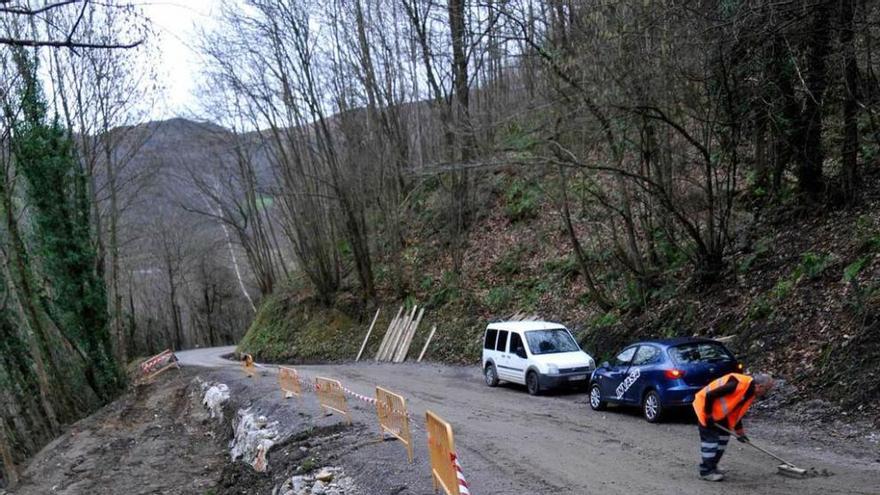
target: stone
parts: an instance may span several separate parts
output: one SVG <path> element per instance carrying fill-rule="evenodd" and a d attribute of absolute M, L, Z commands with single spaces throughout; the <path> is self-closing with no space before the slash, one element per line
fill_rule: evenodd
<path fill-rule="evenodd" d="M 324 483 L 318 479 L 312 487 L 311 492 L 312 495 L 324 495 L 326 490 L 325 487 Z"/>
<path fill-rule="evenodd" d="M 322 482 L 327 483 L 333 480 L 334 475 L 331 471 L 324 467 L 315 477 L 316 479 Z"/>

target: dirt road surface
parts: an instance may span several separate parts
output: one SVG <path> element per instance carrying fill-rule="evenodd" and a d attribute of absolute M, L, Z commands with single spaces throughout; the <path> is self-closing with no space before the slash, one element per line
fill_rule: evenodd
<path fill-rule="evenodd" d="M 746 425 L 753 440 L 804 467 L 828 471 L 831 475 L 799 480 L 776 475 L 776 461 L 733 441 L 721 465 L 729 471 L 725 483 L 700 482 L 695 473 L 700 450 L 696 427 L 687 414 L 660 425 L 647 424 L 636 412 L 614 410 L 598 413 L 588 409 L 585 393 L 563 393 L 539 397 L 528 396 L 522 388 L 513 386 L 485 387 L 478 368 L 431 365 L 362 363 L 342 365 L 296 366 L 303 376 L 326 376 L 340 379 L 347 388 L 371 397 L 377 384 L 404 395 L 416 419 L 416 456 L 427 457 L 423 421 L 425 409 L 435 411 L 453 425 L 458 453 L 473 494 L 586 494 L 672 493 L 689 494 L 880 494 L 880 446 L 867 439 L 832 439 L 794 425 L 747 417 Z M 183 365 L 235 369 L 237 364 L 221 358 L 235 349 L 230 347 L 179 352 Z M 375 411 L 366 404 L 355 404 L 355 421 L 372 426 L 375 422 Z M 430 493 L 429 481 L 421 488 L 409 487 L 411 493 Z M 274 377 L 275 368 L 267 365 L 262 372 Z M 263 380 L 266 387 L 275 380 Z"/>

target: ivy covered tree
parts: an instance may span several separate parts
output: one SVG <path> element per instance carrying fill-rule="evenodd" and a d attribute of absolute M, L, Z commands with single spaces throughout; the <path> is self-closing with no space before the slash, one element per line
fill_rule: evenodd
<path fill-rule="evenodd" d="M 109 331 L 105 281 L 98 275 L 96 254 L 91 241 L 90 204 L 88 198 L 86 177 L 76 157 L 76 151 L 68 133 L 55 121 L 50 120 L 34 65 L 21 49 L 15 56 L 22 80 L 21 101 L 14 123 L 10 146 L 16 168 L 25 182 L 25 197 L 30 207 L 33 235 L 30 241 L 37 257 L 38 269 L 45 283 L 44 304 L 69 343 L 86 361 L 86 381 L 102 400 L 106 400 L 114 396 L 123 383 L 120 370 L 114 358 Z"/>

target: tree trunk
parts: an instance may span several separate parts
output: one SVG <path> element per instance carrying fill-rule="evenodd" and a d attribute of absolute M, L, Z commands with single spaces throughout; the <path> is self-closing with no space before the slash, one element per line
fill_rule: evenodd
<path fill-rule="evenodd" d="M 858 81 L 859 73 L 855 53 L 853 15 L 854 8 L 852 0 L 840 0 L 841 31 L 840 37 L 844 58 L 844 91 L 843 116 L 844 134 L 841 148 L 842 166 L 842 190 L 845 201 L 852 203 L 857 200 L 859 179 L 858 157 L 859 145 L 858 114 L 859 110 L 858 99 Z"/>

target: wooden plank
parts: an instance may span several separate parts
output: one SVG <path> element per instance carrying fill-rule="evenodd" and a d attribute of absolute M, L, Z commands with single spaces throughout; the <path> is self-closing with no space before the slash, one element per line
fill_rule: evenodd
<path fill-rule="evenodd" d="M 397 329 L 400 325 L 406 318 L 406 313 L 402 313 L 398 318 L 396 318 L 392 324 L 388 326 L 388 341 L 385 342 L 385 347 L 383 347 L 377 358 L 380 361 L 384 361 L 388 351 L 394 343 L 394 337 L 397 333 Z"/>
<path fill-rule="evenodd" d="M 400 348 L 395 357 L 394 362 L 399 363 L 404 361 L 412 342 L 415 333 L 422 319 L 425 310 L 422 307 L 414 323 L 409 326 L 401 343 Z"/>
<path fill-rule="evenodd" d="M 418 305 L 415 305 L 410 313 L 397 327 L 390 343 L 389 347 L 383 357 L 383 361 L 393 361 L 402 340 L 402 338 L 412 322 L 418 309 Z"/>
<path fill-rule="evenodd" d="M 402 322 L 406 318 L 406 314 L 402 311 L 406 308 L 402 307 L 398 317 L 392 322 L 387 331 L 387 339 L 385 344 L 377 355 L 377 361 L 383 361 L 389 349 L 393 344 L 393 343 L 397 329 Z"/>
<path fill-rule="evenodd" d="M 436 330 L 436 325 L 434 325 L 429 335 L 419 356 L 417 362 L 421 362 L 425 354 L 434 335 Z"/>
<path fill-rule="evenodd" d="M 379 349 L 376 354 L 375 359 L 377 361 L 379 361 L 384 350 L 387 347 L 390 336 L 403 311 L 404 307 L 401 306 L 396 316 L 391 322 L 387 328 Z"/>
<path fill-rule="evenodd" d="M 356 359 L 357 363 L 360 359 L 367 343 L 380 312 L 381 308 L 377 308 L 377 311 L 374 317 L 366 335 L 364 339 L 361 347 L 358 353 Z"/>

